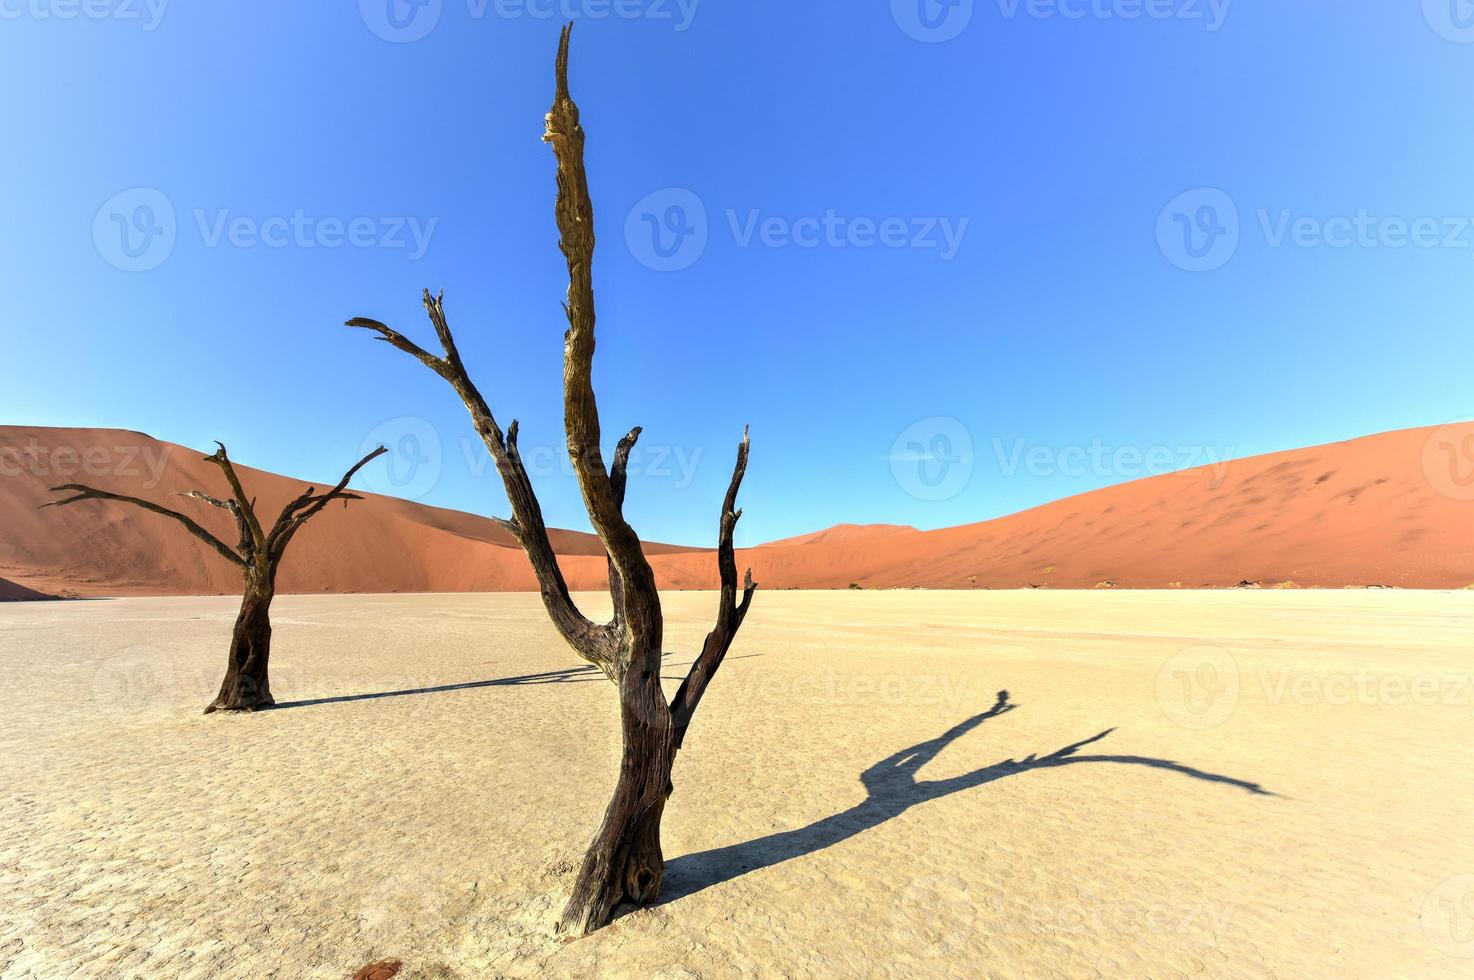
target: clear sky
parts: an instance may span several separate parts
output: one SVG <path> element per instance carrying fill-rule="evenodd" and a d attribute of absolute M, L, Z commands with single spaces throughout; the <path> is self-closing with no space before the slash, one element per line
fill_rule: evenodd
<path fill-rule="evenodd" d="M 709 545 L 741 426 L 751 423 L 754 444 L 739 545 L 851 521 L 941 526 L 972 522 L 1167 468 L 1446 421 L 1474 413 L 1470 313 L 1474 308 L 1474 19 L 1465 0 L 952 0 L 269 0 L 0 0 L 0 63 L 4 100 L 0 422 L 125 427 L 198 448 L 222 438 L 241 462 L 317 480 L 335 476 L 375 438 L 396 450 L 365 479 L 369 487 L 478 513 L 505 513 L 505 498 L 460 404 L 438 377 L 341 321 L 371 315 L 430 343 L 418 291 L 442 288 L 463 354 L 503 424 L 517 417 L 550 524 L 588 527 L 561 446 L 562 261 L 555 246 L 552 154 L 540 139 L 560 18 L 575 18 L 572 84 L 583 111 L 600 242 L 598 386 L 606 439 L 646 427 L 626 511 L 645 538 Z"/>

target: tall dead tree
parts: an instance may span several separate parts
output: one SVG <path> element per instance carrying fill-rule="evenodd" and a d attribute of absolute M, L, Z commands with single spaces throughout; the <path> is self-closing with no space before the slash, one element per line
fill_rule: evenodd
<path fill-rule="evenodd" d="M 717 557 L 721 589 L 716 623 L 674 697 L 668 701 L 661 686 L 662 612 L 654 576 L 636 533 L 622 515 L 629 455 L 642 431 L 638 426 L 618 441 L 610 467 L 603 463 L 599 417 L 591 379 L 595 322 L 592 263 L 595 244 L 593 214 L 583 162 L 584 138 L 578 109 L 569 94 L 567 74 L 570 26 L 564 29 L 556 62 L 556 96 L 547 118 L 544 140 L 552 145 L 557 165 L 556 218 L 570 279 L 565 310 L 569 324 L 564 347 L 564 416 L 567 447 L 590 520 L 607 551 L 614 611 L 611 623 L 592 623 L 574 605 L 548 537 L 541 510 L 517 447 L 518 422 L 503 432 L 464 367 L 445 315 L 442 295 L 422 298 L 444 354 L 435 356 L 377 320 L 356 317 L 347 325 L 374 330 L 380 339 L 418 359 L 448 382 L 464 403 L 503 480 L 514 517 L 501 523 L 525 549 L 539 582 L 542 600 L 555 626 L 578 655 L 600 668 L 618 689 L 623 743 L 621 763 L 615 792 L 580 869 L 559 927 L 566 933 L 582 935 L 606 924 L 621 900 L 646 905 L 659 895 L 664 867 L 659 835 L 662 812 L 672 789 L 672 765 L 699 704 L 744 619 L 755 589 L 749 570 L 739 591 L 732 534 L 740 516 L 735 503 L 748 460 L 749 441 L 745 431 L 720 517 Z"/>
<path fill-rule="evenodd" d="M 277 570 L 287 546 L 300 528 L 331 501 L 363 499 L 344 490 L 359 469 L 387 450 L 380 446 L 353 466 L 332 490 L 319 495 L 313 486 L 285 506 L 270 532 L 264 529 L 255 512 L 254 500 L 247 496 L 222 443 L 215 454 L 204 458 L 221 468 L 231 490 L 231 498 L 222 500 L 198 490 L 180 493 L 231 513 L 240 539 L 233 549 L 186 515 L 142 499 L 77 484 L 68 484 L 52 488 L 53 492 L 76 491 L 76 495 L 41 506 L 62 506 L 86 500 L 107 500 L 131 504 L 176 521 L 241 570 L 244 580 L 242 605 L 233 630 L 225 676 L 216 698 L 204 709 L 206 714 L 218 711 L 250 711 L 275 704 L 269 685 L 269 660 L 271 633 L 269 610 L 274 597 Z"/>

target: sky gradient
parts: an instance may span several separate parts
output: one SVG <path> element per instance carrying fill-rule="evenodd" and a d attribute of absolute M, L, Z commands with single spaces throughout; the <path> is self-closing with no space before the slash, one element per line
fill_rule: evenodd
<path fill-rule="evenodd" d="M 555 242 L 552 153 L 540 140 L 560 19 L 575 19 L 571 85 L 582 110 L 600 246 L 595 273 L 600 317 L 595 376 L 607 445 L 636 423 L 645 429 L 625 511 L 645 538 L 708 546 L 744 423 L 754 438 L 739 545 L 847 522 L 904 523 L 929 528 L 977 521 L 1152 472 L 1474 415 L 1469 312 L 1474 304 L 1474 134 L 1465 121 L 1474 78 L 1474 14 L 1459 0 L 1383 3 L 1174 0 L 812 0 L 808 3 L 644 0 L 335 0 L 329 3 L 0 0 L 0 72 L 8 93 L 0 170 L 9 228 L 0 241 L 5 371 L 0 423 L 120 427 L 203 449 L 221 438 L 242 463 L 315 480 L 333 477 L 376 439 L 395 453 L 365 475 L 364 487 L 487 515 L 507 512 L 502 489 L 453 392 L 421 366 L 341 322 L 370 315 L 430 344 L 420 289 L 441 289 L 465 360 L 503 425 L 516 418 L 549 524 L 588 528 L 563 451 L 560 390 L 565 272 Z"/>

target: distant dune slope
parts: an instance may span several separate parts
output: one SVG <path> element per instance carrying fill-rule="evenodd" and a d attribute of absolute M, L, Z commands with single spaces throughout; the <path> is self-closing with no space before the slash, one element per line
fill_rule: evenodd
<path fill-rule="evenodd" d="M 31 601 L 55 598 L 25 587 L 4 579 L 0 579 L 0 602 L 13 601 Z"/>
<path fill-rule="evenodd" d="M 1090 588 L 1108 582 L 1122 588 L 1229 587 L 1242 581 L 1327 587 L 1381 585 L 1415 588 L 1462 588 L 1474 583 L 1474 501 L 1474 485 L 1464 486 L 1459 449 L 1474 446 L 1474 425 L 1392 432 L 1339 443 L 1234 461 L 1225 470 L 1191 470 L 1094 491 L 992 521 L 928 532 L 892 525 L 846 525 L 745 550 L 738 556 L 768 588 L 1023 588 Z M 56 483 L 85 482 L 180 508 L 229 541 L 233 532 L 224 514 L 173 493 L 192 488 L 219 489 L 219 471 L 198 452 L 123 430 L 0 426 L 0 572 L 7 589 L 82 596 L 230 593 L 240 586 L 236 570 L 168 520 L 119 504 L 92 502 L 38 511 Z M 371 495 L 361 503 L 325 510 L 295 541 L 278 584 L 286 592 L 515 591 L 536 589 L 525 558 L 503 530 L 487 518 Z M 651 544 L 648 548 L 659 579 L 668 588 L 710 588 L 716 583 L 714 560 L 708 551 Z M 552 532 L 571 588 L 602 589 L 606 572 L 598 540 L 586 533 Z M 238 466 L 262 513 L 272 515 L 307 482 Z M 30 455 L 38 445 L 48 451 L 44 465 Z"/>
<path fill-rule="evenodd" d="M 87 501 L 60 508 L 36 509 L 59 496 L 47 488 L 60 483 L 81 482 L 156 502 L 191 516 L 227 543 L 234 544 L 234 527 L 227 514 L 175 493 L 193 488 L 224 496 L 221 470 L 204 460 L 204 453 L 124 430 L 0 426 L 0 576 L 45 593 L 68 592 L 85 596 L 231 593 L 240 590 L 239 572 L 172 521 L 122 503 Z M 533 591 L 537 585 L 523 554 L 504 530 L 487 518 L 369 494 L 365 500 L 325 509 L 297 536 L 282 567 L 278 587 L 285 592 Z M 601 588 L 606 574 L 602 548 L 593 535 L 557 530 L 551 533 L 574 588 Z M 258 512 L 267 523 L 310 482 L 255 470 L 238 462 L 235 466 L 248 492 L 258 496 Z M 337 474 L 353 460 L 345 459 L 324 468 Z M 686 550 L 653 544 L 651 553 Z"/>

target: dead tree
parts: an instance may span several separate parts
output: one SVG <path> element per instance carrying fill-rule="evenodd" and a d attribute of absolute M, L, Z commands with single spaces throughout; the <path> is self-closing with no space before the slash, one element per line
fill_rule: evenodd
<path fill-rule="evenodd" d="M 320 495 L 313 486 L 285 506 L 270 532 L 264 529 L 255 512 L 254 499 L 248 498 L 222 443 L 215 454 L 204 458 L 220 467 L 231 489 L 231 498 L 222 500 L 198 490 L 179 493 L 231 513 L 240 539 L 233 549 L 186 515 L 139 498 L 117 494 L 79 484 L 68 484 L 52 488 L 53 492 L 76 491 L 76 495 L 41 506 L 62 506 L 86 500 L 106 500 L 128 503 L 176 521 L 241 570 L 244 580 L 242 605 L 233 630 L 225 677 L 216 698 L 204 709 L 206 714 L 218 711 L 250 711 L 275 704 L 269 685 L 269 661 L 271 630 L 269 611 L 274 596 L 277 570 L 288 544 L 300 528 L 331 501 L 363 499 L 344 490 L 359 469 L 387 450 L 380 446 L 353 466 L 333 489 Z"/>
<path fill-rule="evenodd" d="M 615 792 L 582 864 L 559 926 L 563 932 L 580 936 L 605 924 L 621 900 L 646 905 L 658 895 L 665 870 L 659 835 L 663 808 L 672 791 L 671 768 L 696 710 L 745 617 L 755 589 L 749 570 L 739 593 L 732 534 L 741 514 L 735 503 L 748 460 L 749 441 L 745 431 L 719 521 L 718 565 L 721 588 L 716 623 L 673 699 L 668 701 L 661 685 L 662 613 L 654 575 L 637 535 L 622 515 L 629 455 L 642 430 L 637 427 L 618 441 L 610 467 L 602 459 L 600 422 L 591 378 L 595 323 L 592 265 L 595 243 L 592 208 L 583 164 L 584 132 L 567 84 L 569 28 L 564 28 L 556 63 L 556 93 L 543 138 L 552 145 L 557 165 L 556 218 L 570 279 L 565 310 L 568 322 L 564 352 L 564 416 L 567 447 L 590 521 L 607 551 L 614 611 L 611 623 L 589 621 L 574 604 L 551 545 L 540 507 L 517 447 L 518 425 L 514 420 L 504 434 L 463 365 L 445 315 L 443 297 L 424 292 L 423 301 L 444 354 L 433 355 L 379 321 L 358 317 L 347 324 L 376 331 L 380 339 L 418 359 L 448 382 L 463 401 L 503 480 L 514 518 L 500 523 L 521 543 L 538 578 L 542 600 L 556 628 L 579 656 L 600 668 L 617 687 L 621 706 L 622 758 Z"/>

